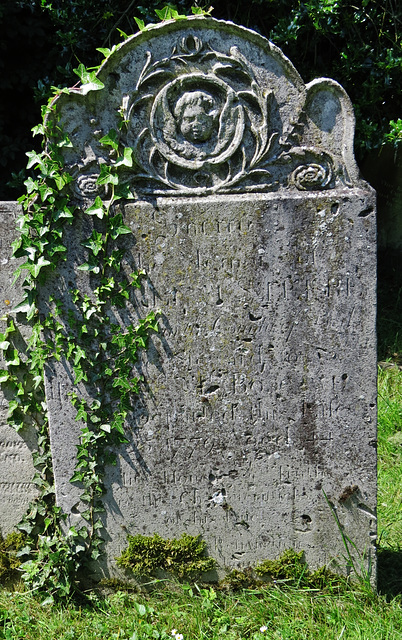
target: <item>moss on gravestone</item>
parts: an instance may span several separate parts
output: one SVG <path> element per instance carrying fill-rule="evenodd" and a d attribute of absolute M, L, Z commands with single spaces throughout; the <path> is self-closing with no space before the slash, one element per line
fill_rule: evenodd
<path fill-rule="evenodd" d="M 146 536 L 140 534 L 133 536 L 128 536 L 128 547 L 117 560 L 118 565 L 130 570 L 137 576 L 145 576 L 154 575 L 161 570 L 180 578 L 193 577 L 208 572 L 214 568 L 216 562 L 211 558 L 207 558 L 205 553 L 206 545 L 198 536 L 193 536 L 183 533 L 179 539 L 165 539 L 157 534 Z"/>

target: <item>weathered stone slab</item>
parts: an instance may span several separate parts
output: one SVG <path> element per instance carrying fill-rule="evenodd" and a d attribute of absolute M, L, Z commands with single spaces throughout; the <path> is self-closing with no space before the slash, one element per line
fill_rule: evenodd
<path fill-rule="evenodd" d="M 111 561 L 125 546 L 126 531 L 177 537 L 184 531 L 205 537 L 210 552 L 224 567 L 245 566 L 289 548 L 303 549 L 312 567 L 343 556 L 342 540 L 323 492 L 332 500 L 345 531 L 361 550 L 370 548 L 375 532 L 376 486 L 376 396 L 375 317 L 373 195 L 356 189 L 294 197 L 267 195 L 203 198 L 177 201 L 159 198 L 155 206 L 144 202 L 127 206 L 125 217 L 134 235 L 133 261 L 149 274 L 136 307 L 140 318 L 151 308 L 162 310 L 161 333 L 154 337 L 141 371 L 147 382 L 128 430 L 130 443 L 119 452 L 118 466 L 109 469 L 107 507 L 108 554 Z M 59 501 L 67 511 L 77 513 L 80 490 L 69 483 L 74 469 L 78 428 L 67 396 L 72 386 L 59 367 L 58 377 L 51 383 L 48 402 L 51 417 L 55 471 Z"/>
<path fill-rule="evenodd" d="M 36 450 L 36 441 L 34 429 L 25 429 L 17 433 L 14 429 L 7 425 L 8 402 L 10 397 L 6 387 L 0 393 L 0 532 L 3 536 L 10 532 L 18 523 L 27 510 L 29 503 L 35 496 L 37 492 L 36 487 L 32 481 L 34 474 L 34 469 L 32 459 L 32 451 Z M 14 279 L 13 274 L 18 264 L 11 259 L 11 242 L 16 238 L 16 219 L 21 209 L 16 203 L 8 202 L 0 202 L 0 219 L 1 231 L 0 246 L 1 250 L 0 269 L 0 313 L 3 317 L 7 312 L 19 303 L 22 297 L 22 292 L 19 285 L 11 286 Z M 6 368 L 6 364 L 2 358 L 4 352 L 0 351 L 0 368 Z M 1 331 L 4 331 L 6 325 L 3 320 Z M 22 335 L 19 340 L 23 341 Z"/>
<path fill-rule="evenodd" d="M 129 443 L 118 451 L 118 464 L 107 471 L 107 572 L 115 573 L 114 558 L 125 547 L 127 532 L 177 537 L 184 531 L 202 536 L 222 569 L 248 566 L 291 547 L 304 551 L 311 568 L 337 559 L 346 571 L 343 543 L 326 495 L 343 529 L 362 553 L 374 554 L 376 492 L 375 205 L 373 191 L 359 179 L 353 155 L 353 115 L 349 99 L 337 83 L 323 78 L 306 85 L 279 49 L 251 31 L 209 19 L 166 24 L 129 40 L 106 62 L 99 75 L 106 87 L 100 91 L 83 91 L 59 99 L 61 120 L 73 144 L 64 150 L 67 165 L 76 178 L 74 194 L 83 209 L 100 192 L 96 181 L 102 164 L 116 162 L 99 140 L 125 117 L 124 144 L 134 149 L 135 164 L 122 177 L 138 200 L 123 207 L 124 219 L 134 233 L 124 237 L 127 254 L 122 269 L 144 268 L 147 275 L 141 291 L 124 312 L 114 311 L 114 320 L 122 324 L 143 317 L 152 309 L 161 309 L 160 333 L 154 337 L 138 368 L 146 381 L 127 427 Z M 80 523 L 80 488 L 71 484 L 80 429 L 67 396 L 74 383 L 68 363 L 60 361 L 47 374 L 47 392 L 57 497 L 71 524 Z M 91 282 L 73 267 L 82 259 L 80 245 L 87 223 L 78 214 L 69 239 L 68 262 L 57 273 L 53 284 L 68 305 L 68 289 L 73 285 L 90 294 Z"/>

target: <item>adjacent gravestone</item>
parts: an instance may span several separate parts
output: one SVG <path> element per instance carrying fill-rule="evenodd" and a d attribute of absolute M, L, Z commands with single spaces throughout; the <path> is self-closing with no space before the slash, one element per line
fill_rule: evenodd
<path fill-rule="evenodd" d="M 107 557 L 106 573 L 116 574 L 115 558 L 126 545 L 126 532 L 177 538 L 183 532 L 202 535 L 221 569 L 249 566 L 291 547 L 304 551 L 312 569 L 336 558 L 344 570 L 347 564 L 340 526 L 366 560 L 374 557 L 376 490 L 375 201 L 373 191 L 359 179 L 353 155 L 354 122 L 351 104 L 343 89 L 333 80 L 319 79 L 306 86 L 292 65 L 276 47 L 257 34 L 229 23 L 202 18 L 162 24 L 127 40 L 106 61 L 98 74 L 105 86 L 102 90 L 81 89 L 58 98 L 58 112 L 73 146 L 63 149 L 67 166 L 75 178 L 75 197 L 83 210 L 100 191 L 97 181 L 102 164 L 113 165 L 115 158 L 99 140 L 123 122 L 123 143 L 134 150 L 135 163 L 122 176 L 136 199 L 121 207 L 133 237 L 125 236 L 128 257 L 121 268 L 142 267 L 148 276 L 126 315 L 116 310 L 115 319 L 123 324 L 133 317 L 141 318 L 152 309 L 161 309 L 160 333 L 154 337 L 138 368 L 146 380 L 127 426 L 128 444 L 118 451 L 118 464 L 108 470 L 106 495 Z M 59 362 L 48 372 L 47 389 L 57 498 L 72 525 L 80 520 L 80 488 L 71 483 L 80 431 L 67 396 L 73 385 L 67 362 Z M 56 276 L 63 296 L 77 282 L 90 295 L 91 281 L 74 269 L 85 224 L 78 215 L 69 240 L 69 261 Z"/>
<path fill-rule="evenodd" d="M 32 481 L 34 474 L 34 469 L 32 459 L 32 452 L 37 449 L 35 431 L 34 427 L 27 427 L 18 433 L 7 424 L 8 402 L 16 397 L 11 389 L 3 383 L 0 398 L 0 500 L 1 505 L 0 528 L 0 534 L 4 536 L 12 531 L 26 512 L 30 502 L 37 494 L 37 487 Z M 13 203 L 7 203 L 1 202 L 0 207 L 1 235 L 0 244 L 2 252 L 0 263 L 0 311 L 3 318 L 1 331 L 5 331 L 6 325 L 4 318 L 7 314 L 20 300 L 22 296 L 21 286 L 12 286 L 13 274 L 18 264 L 11 259 L 12 250 L 10 245 L 16 236 L 16 218 L 21 213 L 20 207 Z M 23 349 L 24 338 L 18 330 L 18 346 Z M 0 361 L 0 369 L 6 369 L 7 365 L 3 357 L 3 352 L 0 352 L 2 357 Z M 22 334 L 26 333 L 21 326 Z"/>

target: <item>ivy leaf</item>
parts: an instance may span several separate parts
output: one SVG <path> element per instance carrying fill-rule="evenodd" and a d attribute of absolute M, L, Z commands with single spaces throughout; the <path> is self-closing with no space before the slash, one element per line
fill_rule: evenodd
<path fill-rule="evenodd" d="M 27 193 L 29 194 L 33 192 L 38 190 L 38 182 L 33 180 L 30 176 L 28 179 L 24 181 L 24 185 L 25 185 L 27 189 Z"/>
<path fill-rule="evenodd" d="M 80 553 L 86 551 L 86 547 L 83 545 L 77 544 L 75 547 L 75 553 Z"/>
<path fill-rule="evenodd" d="M 96 50 L 100 52 L 106 58 L 107 58 L 111 55 L 112 51 L 112 49 L 104 48 L 96 48 Z"/>
<path fill-rule="evenodd" d="M 66 173 L 61 173 L 63 174 L 55 174 L 54 178 L 56 185 L 59 190 L 63 189 L 64 186 L 73 180 L 72 176 L 70 174 Z"/>
<path fill-rule="evenodd" d="M 116 186 L 115 191 L 115 198 L 116 200 L 121 198 L 126 199 L 135 199 L 136 195 L 132 192 L 130 187 L 128 183 L 121 183 Z"/>
<path fill-rule="evenodd" d="M 65 218 L 70 219 L 75 218 L 71 209 L 69 209 L 67 205 L 64 205 L 63 207 L 55 211 L 54 216 L 54 220 L 57 221 L 61 218 Z"/>
<path fill-rule="evenodd" d="M 34 387 L 34 389 L 37 389 L 42 382 L 42 375 L 37 375 L 33 377 Z"/>
<path fill-rule="evenodd" d="M 84 473 L 77 471 L 75 471 L 75 472 L 72 477 L 71 476 L 70 482 L 78 482 L 82 481 L 84 477 Z"/>
<path fill-rule="evenodd" d="M 19 353 L 17 349 L 13 349 L 13 354 L 11 358 L 7 358 L 7 363 L 10 367 L 10 365 L 14 366 L 18 366 L 20 363 Z M 21 395 L 19 392 L 17 395 Z"/>
<path fill-rule="evenodd" d="M 3 369 L 0 369 L 0 383 L 2 383 L 6 382 L 10 379 L 10 375 L 8 371 Z M 0 344 L 0 348 L 2 348 L 1 346 Z"/>
<path fill-rule="evenodd" d="M 132 167 L 133 165 L 133 160 L 132 156 L 133 152 L 133 149 L 129 147 L 125 147 L 123 151 L 123 156 L 118 157 L 114 165 L 116 167 L 123 166 Z"/>
<path fill-rule="evenodd" d="M 20 405 L 20 402 L 16 400 L 11 400 L 9 403 L 9 407 L 7 415 L 7 418 L 11 418 L 16 409 L 18 409 Z"/>
<path fill-rule="evenodd" d="M 104 88 L 104 84 L 96 77 L 96 71 L 91 71 L 87 70 L 83 64 L 80 64 L 78 68 L 72 70 L 80 78 L 82 85 L 79 91 L 82 95 L 86 95 L 89 91 L 94 90 L 99 90 Z"/>
<path fill-rule="evenodd" d="M 211 5 L 208 10 L 203 9 L 200 7 L 196 6 L 192 6 L 191 9 L 193 14 L 195 15 L 210 16 L 213 8 Z"/>
<path fill-rule="evenodd" d="M 1 343 L 0 341 L 0 350 L 6 351 L 9 346 L 10 346 L 10 342 L 6 341 L 2 341 Z"/>
<path fill-rule="evenodd" d="M 76 421 L 81 420 L 87 421 L 88 417 L 87 411 L 85 411 L 85 408 L 81 406 L 78 411 L 75 418 Z"/>
<path fill-rule="evenodd" d="M 112 172 L 112 168 L 108 165 L 104 164 L 101 164 L 100 171 L 100 175 L 97 180 L 97 185 L 105 185 L 110 184 L 117 185 L 119 182 L 119 177 Z"/>
<path fill-rule="evenodd" d="M 23 313 L 27 315 L 27 319 L 31 319 L 36 312 L 36 305 L 34 299 L 33 293 L 34 292 L 30 291 L 24 300 L 11 310 L 12 312 L 17 313 Z"/>
<path fill-rule="evenodd" d="M 117 28 L 117 30 L 123 39 L 126 40 L 130 37 L 128 34 L 121 30 L 122 29 Z"/>
<path fill-rule="evenodd" d="M 83 358 L 85 361 L 86 357 L 86 354 L 84 350 L 78 345 L 77 346 L 75 351 L 74 364 L 77 365 Z"/>
<path fill-rule="evenodd" d="M 100 273 L 100 267 L 99 263 L 95 262 L 94 259 L 90 259 L 89 261 L 78 266 L 77 269 L 83 271 L 92 272 L 96 274 Z M 94 256 L 91 257 L 94 258 Z"/>
<path fill-rule="evenodd" d="M 42 202 L 43 202 L 47 199 L 49 195 L 52 195 L 53 191 L 47 184 L 42 184 L 44 185 L 40 185 L 38 190 L 40 194 Z"/>
<path fill-rule="evenodd" d="M 131 387 L 130 383 L 126 378 L 118 377 L 113 380 L 112 387 L 114 388 L 119 387 L 117 388 L 129 390 L 131 389 Z"/>
<path fill-rule="evenodd" d="M 117 239 L 121 235 L 126 234 L 130 234 L 131 232 L 130 228 L 123 224 L 122 218 L 122 214 L 118 212 L 118 214 L 110 219 L 110 235 L 113 240 Z"/>
<path fill-rule="evenodd" d="M 33 127 L 31 130 L 33 134 L 33 136 L 40 135 L 45 135 L 44 127 L 43 124 L 39 124 L 39 125 Z"/>
<path fill-rule="evenodd" d="M 133 286 L 136 288 L 140 288 L 141 286 L 141 278 L 146 275 L 146 271 L 141 269 L 136 272 L 130 273 L 130 277 L 132 278 L 131 286 Z"/>
<path fill-rule="evenodd" d="M 85 241 L 81 242 L 82 246 L 91 250 L 96 257 L 103 248 L 103 234 L 98 232 L 94 229 L 90 238 Z"/>
<path fill-rule="evenodd" d="M 67 249 L 63 244 L 59 243 L 60 244 L 55 244 L 48 247 L 48 255 L 51 256 L 52 256 L 57 253 L 63 253 L 67 251 Z"/>
<path fill-rule="evenodd" d="M 146 27 L 144 21 L 134 16 L 134 19 L 140 31 L 145 31 L 146 29 Z"/>
<path fill-rule="evenodd" d="M 111 129 L 108 134 L 102 137 L 99 141 L 102 144 L 106 146 L 110 146 L 116 151 L 118 150 L 118 146 L 119 138 L 118 134 L 115 129 Z"/>
<path fill-rule="evenodd" d="M 155 9 L 155 12 L 161 21 L 164 21 L 172 19 L 177 20 L 184 19 L 188 16 L 181 14 L 179 14 L 177 10 L 170 6 L 166 6 L 162 8 L 164 9 L 159 10 Z"/>
<path fill-rule="evenodd" d="M 97 196 L 93 205 L 84 211 L 89 215 L 94 215 L 101 219 L 103 218 L 105 214 L 105 210 L 102 199 L 98 196 Z"/>
<path fill-rule="evenodd" d="M 37 165 L 41 166 L 43 163 L 43 159 L 41 155 L 34 151 L 30 151 L 32 152 L 26 152 L 26 154 L 29 159 L 26 168 L 31 168 L 35 165 Z"/>
<path fill-rule="evenodd" d="M 42 256 L 41 255 L 37 261 L 33 263 L 27 262 L 22 265 L 21 265 L 20 269 L 27 269 L 35 279 L 37 278 L 42 268 L 51 264 L 51 262 L 47 260 Z"/>

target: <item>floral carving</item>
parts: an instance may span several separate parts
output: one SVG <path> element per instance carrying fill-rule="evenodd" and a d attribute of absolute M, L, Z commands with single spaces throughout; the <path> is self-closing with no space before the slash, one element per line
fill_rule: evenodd
<path fill-rule="evenodd" d="M 69 108 L 67 124 L 71 131 L 73 141 L 84 141 L 82 153 L 74 147 L 70 154 L 74 171 L 79 171 L 74 191 L 78 198 L 90 199 L 99 194 L 97 182 L 101 164 L 119 166 L 120 182 L 132 193 L 164 195 L 262 192 L 289 188 L 305 191 L 329 189 L 339 184 L 351 185 L 343 158 L 334 145 L 336 135 L 320 129 L 314 122 L 328 121 L 318 108 L 325 107 L 329 89 L 340 92 L 339 111 L 344 98 L 340 89 L 323 80 L 310 87 L 310 98 L 303 93 L 303 85 L 275 65 L 251 63 L 235 45 L 220 52 L 194 34 L 180 38 L 167 57 L 155 60 L 149 50 L 133 90 L 120 97 L 120 123 L 116 122 L 112 131 L 119 131 L 118 144 L 130 153 L 130 162 L 119 159 L 117 145 L 104 142 L 105 134 L 111 128 L 100 107 L 93 106 L 88 124 L 74 107 Z M 290 91 L 292 98 L 289 109 L 285 103 Z M 324 91 L 323 100 L 313 100 Z"/>
<path fill-rule="evenodd" d="M 305 165 L 301 165 L 294 170 L 290 179 L 291 184 L 293 184 L 300 190 L 321 190 L 326 188 L 331 183 L 332 177 L 332 171 L 330 165 L 322 165 L 314 163 Z"/>
<path fill-rule="evenodd" d="M 228 191 L 237 187 L 241 190 L 269 189 L 274 186 L 270 172 L 263 164 L 273 153 L 278 132 L 271 130 L 270 118 L 273 94 L 259 85 L 247 61 L 236 47 L 232 47 L 228 55 L 216 51 L 197 38 L 190 36 L 182 39 L 167 58 L 153 62 L 149 53 L 133 94 L 125 98 L 121 110 L 128 124 L 127 143 L 133 147 L 137 167 L 141 169 L 132 179 L 142 184 L 142 191 L 194 193 Z"/>
<path fill-rule="evenodd" d="M 90 199 L 95 198 L 99 194 L 100 188 L 97 182 L 98 177 L 99 179 L 99 174 L 95 173 L 81 173 L 74 182 L 74 190 L 76 195 L 81 198 L 86 198 Z"/>

